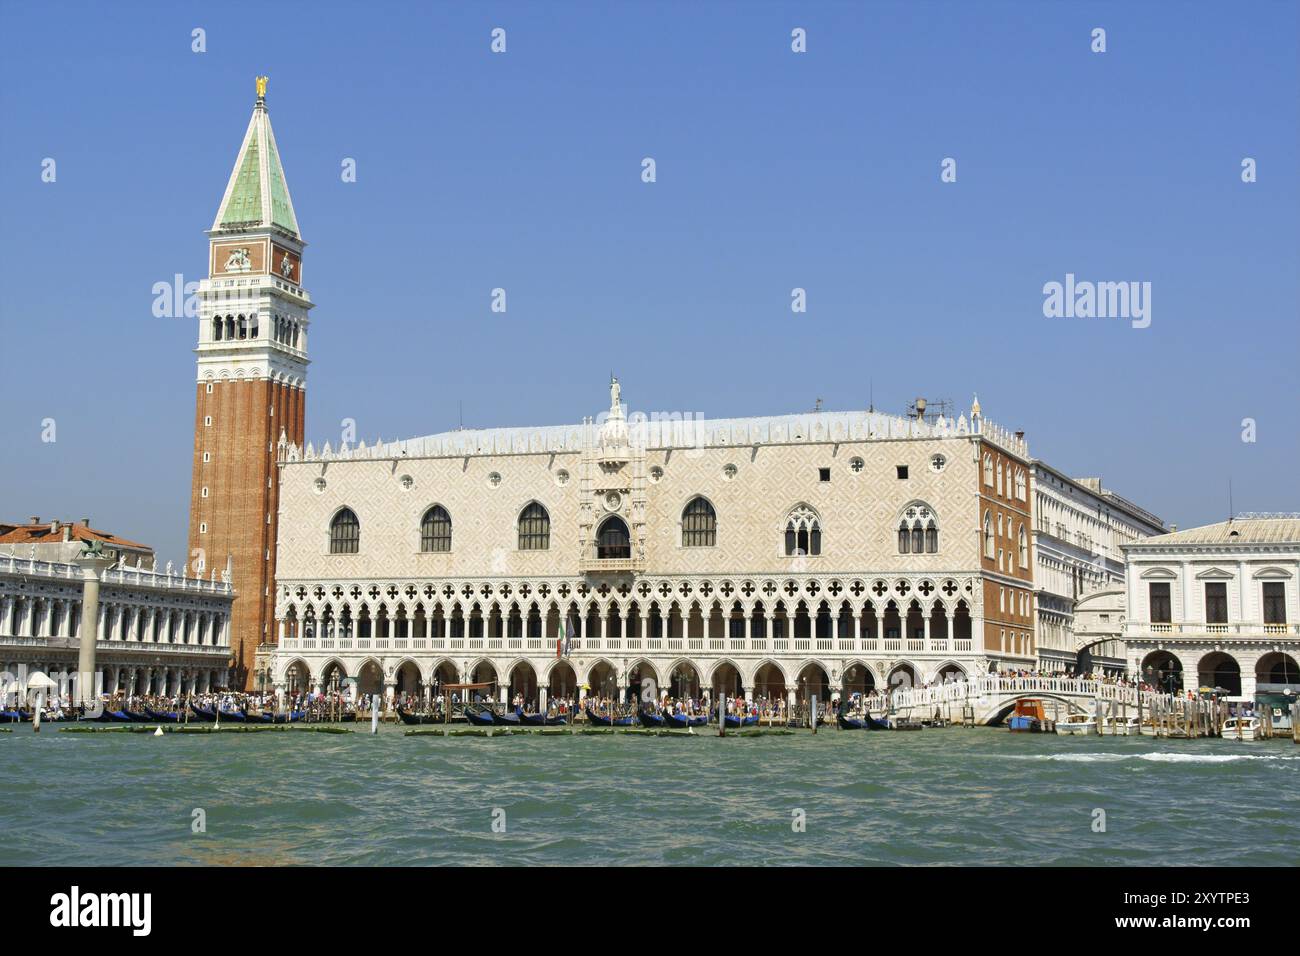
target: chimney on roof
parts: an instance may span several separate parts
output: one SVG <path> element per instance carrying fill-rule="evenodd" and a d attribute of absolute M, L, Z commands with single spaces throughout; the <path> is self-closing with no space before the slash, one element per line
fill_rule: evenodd
<path fill-rule="evenodd" d="M 84 517 L 80 520 L 82 525 L 88 528 L 90 525 L 90 521 L 89 517 Z"/>
<path fill-rule="evenodd" d="M 71 539 L 71 526 L 67 523 L 62 524 L 62 540 L 68 543 Z"/>
<path fill-rule="evenodd" d="M 57 534 L 60 530 L 60 521 L 57 519 L 52 519 L 50 526 L 50 530 L 51 534 Z"/>
<path fill-rule="evenodd" d="M 1023 441 L 1025 434 L 1024 430 L 1017 430 L 1014 434 L 1017 439 Z"/>
<path fill-rule="evenodd" d="M 30 520 L 31 524 L 36 525 L 40 523 L 40 516 L 30 516 Z"/>

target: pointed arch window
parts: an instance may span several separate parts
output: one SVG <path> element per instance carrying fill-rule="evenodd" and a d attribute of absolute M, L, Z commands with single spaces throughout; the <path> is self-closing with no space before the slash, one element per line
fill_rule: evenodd
<path fill-rule="evenodd" d="M 518 526 L 518 549 L 522 551 L 530 551 L 549 550 L 550 522 L 549 513 L 540 503 L 532 502 L 524 508 L 519 517 Z"/>
<path fill-rule="evenodd" d="M 331 522 L 330 531 L 330 554 L 356 554 L 359 550 L 359 522 L 354 512 L 348 508 L 344 508 L 335 515 Z"/>
<path fill-rule="evenodd" d="M 421 524 L 421 551 L 427 553 L 440 553 L 451 552 L 452 524 L 449 513 L 441 506 L 435 505 L 424 514 Z"/>
<path fill-rule="evenodd" d="M 988 559 L 994 559 L 994 541 L 991 511 L 986 510 L 984 517 L 983 527 L 984 545 L 984 557 Z"/>
<path fill-rule="evenodd" d="M 900 554 L 908 554 L 937 553 L 939 544 L 938 521 L 933 511 L 926 503 L 918 502 L 907 507 L 901 517 L 898 532 L 898 549 Z"/>
<path fill-rule="evenodd" d="M 716 510 L 705 498 L 697 496 L 689 501 L 683 510 L 682 517 L 682 547 L 711 547 L 716 545 L 717 521 Z"/>
<path fill-rule="evenodd" d="M 630 534 L 626 523 L 620 518 L 616 516 L 609 516 L 600 526 L 597 533 L 597 558 L 602 559 L 626 559 L 631 557 Z"/>
<path fill-rule="evenodd" d="M 985 454 L 983 461 L 983 471 L 984 485 L 992 487 L 994 483 L 994 475 L 993 460 L 991 454 Z"/>
<path fill-rule="evenodd" d="M 799 505 L 788 515 L 785 527 L 784 544 L 785 556 L 820 555 L 822 548 L 820 520 L 816 512 L 808 505 Z"/>
<path fill-rule="evenodd" d="M 1025 529 L 1023 524 L 1020 524 L 1018 532 L 1019 567 L 1024 568 L 1028 567 L 1028 558 L 1027 537 Z"/>

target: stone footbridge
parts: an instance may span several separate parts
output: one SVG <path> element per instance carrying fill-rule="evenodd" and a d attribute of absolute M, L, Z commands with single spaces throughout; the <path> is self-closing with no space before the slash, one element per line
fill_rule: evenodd
<path fill-rule="evenodd" d="M 1171 695 L 1142 690 L 1130 685 L 1093 680 L 1041 677 L 1005 677 L 990 675 L 971 680 L 955 681 L 928 687 L 896 687 L 889 691 L 873 694 L 867 701 L 872 712 L 889 712 L 892 716 L 917 720 L 931 719 L 936 715 L 954 722 L 973 719 L 974 723 L 981 725 L 1001 723 L 1013 710 L 1017 700 L 1030 698 L 1043 700 L 1050 717 L 1053 703 L 1058 704 L 1061 718 L 1070 713 L 1094 714 L 1099 700 L 1108 714 L 1113 704 L 1119 714 L 1127 707 L 1130 715 L 1136 715 L 1140 693 L 1143 713 L 1169 709 L 1172 699 Z"/>

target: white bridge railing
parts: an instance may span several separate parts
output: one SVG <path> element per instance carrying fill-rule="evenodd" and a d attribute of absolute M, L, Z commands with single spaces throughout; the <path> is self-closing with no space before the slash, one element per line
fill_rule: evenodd
<path fill-rule="evenodd" d="M 1005 698 L 1040 694 L 1112 701 L 1133 706 L 1138 704 L 1138 688 L 1133 685 L 1071 678 L 1033 677 L 1005 677 L 990 675 L 967 681 L 955 681 L 928 687 L 896 687 L 884 693 L 875 692 L 867 698 L 868 707 L 873 710 L 891 709 L 895 711 L 959 702 L 988 703 Z M 1169 702 L 1171 695 L 1142 690 L 1143 707 Z"/>

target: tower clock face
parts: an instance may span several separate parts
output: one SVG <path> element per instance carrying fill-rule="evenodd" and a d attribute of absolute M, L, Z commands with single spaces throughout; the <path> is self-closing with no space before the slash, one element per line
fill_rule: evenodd
<path fill-rule="evenodd" d="M 610 491 L 604 497 L 604 506 L 606 510 L 611 512 L 618 511 L 622 503 L 622 497 L 618 491 Z"/>

